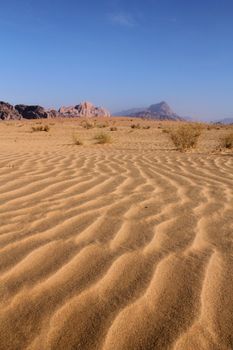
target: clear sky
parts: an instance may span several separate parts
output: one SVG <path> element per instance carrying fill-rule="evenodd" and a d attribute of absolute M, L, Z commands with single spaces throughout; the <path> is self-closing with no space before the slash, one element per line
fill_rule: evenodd
<path fill-rule="evenodd" d="M 143 107 L 163 100 L 167 101 L 176 112 L 182 115 L 213 119 L 233 116 L 233 0 L 84 0 L 0 0 L 0 99 L 11 103 L 40 104 L 47 107 L 75 104 L 85 100 L 104 106 L 113 111 L 135 107 Z"/>

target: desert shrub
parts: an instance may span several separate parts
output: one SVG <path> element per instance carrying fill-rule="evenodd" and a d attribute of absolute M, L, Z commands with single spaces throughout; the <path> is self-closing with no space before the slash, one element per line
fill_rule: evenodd
<path fill-rule="evenodd" d="M 104 128 L 108 127 L 108 124 L 104 123 L 97 124 L 97 127 L 100 128 Z"/>
<path fill-rule="evenodd" d="M 224 136 L 222 139 L 222 145 L 224 148 L 231 149 L 233 148 L 233 132 L 229 134 Z"/>
<path fill-rule="evenodd" d="M 117 131 L 117 127 L 112 127 L 111 126 L 110 131 Z"/>
<path fill-rule="evenodd" d="M 162 133 L 167 133 L 167 135 L 170 131 L 167 129 L 162 129 Z"/>
<path fill-rule="evenodd" d="M 82 124 L 82 127 L 86 129 L 90 129 L 95 127 L 95 124 L 93 122 L 87 121 L 82 121 L 81 126 Z"/>
<path fill-rule="evenodd" d="M 149 127 L 151 126 L 148 125 L 141 127 L 146 130 L 151 128 Z"/>
<path fill-rule="evenodd" d="M 140 129 L 141 127 L 139 123 L 137 124 L 132 124 L 131 127 L 133 129 Z"/>
<path fill-rule="evenodd" d="M 73 137 L 71 138 L 73 138 L 73 142 L 74 144 L 79 146 L 82 145 L 83 145 L 83 141 L 80 139 L 78 135 L 74 134 L 73 133 Z"/>
<path fill-rule="evenodd" d="M 183 151 L 187 150 L 188 149 L 195 148 L 197 144 L 199 137 L 201 134 L 202 127 L 198 124 L 184 124 L 173 130 L 170 130 L 169 134 L 170 134 L 171 139 L 178 150 Z"/>
<path fill-rule="evenodd" d="M 39 126 L 33 126 L 32 128 L 32 132 L 48 132 L 50 129 L 49 125 L 41 125 Z"/>
<path fill-rule="evenodd" d="M 50 130 L 50 126 L 49 125 L 45 125 L 44 127 L 44 131 L 47 132 Z"/>
<path fill-rule="evenodd" d="M 111 143 L 111 138 L 108 134 L 100 133 L 101 134 L 97 134 L 95 137 L 95 141 L 96 140 L 98 144 L 102 144 Z"/>

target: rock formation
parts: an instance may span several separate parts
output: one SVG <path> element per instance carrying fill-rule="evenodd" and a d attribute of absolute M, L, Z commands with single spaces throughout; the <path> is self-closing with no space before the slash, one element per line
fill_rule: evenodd
<path fill-rule="evenodd" d="M 92 104 L 88 102 L 85 102 L 75 106 L 67 107 L 62 107 L 57 111 L 53 109 L 47 109 L 47 110 L 42 107 L 38 105 L 27 105 L 19 104 L 15 106 L 15 107 L 9 104 L 4 102 L 0 102 L 0 119 L 4 120 L 25 118 L 26 119 L 39 119 L 65 117 L 110 117 L 110 113 L 106 109 L 99 107 L 97 107 Z"/>
<path fill-rule="evenodd" d="M 66 117 L 110 117 L 110 113 L 105 109 L 101 107 L 97 107 L 92 104 L 89 102 L 85 102 L 78 105 L 69 107 L 61 107 L 58 111 Z"/>
<path fill-rule="evenodd" d="M 213 122 L 214 124 L 227 125 L 233 125 L 233 117 L 231 118 L 227 118 L 220 120 L 216 122 L 217 121 Z"/>
<path fill-rule="evenodd" d="M 54 109 L 47 109 L 44 111 L 48 114 L 48 118 L 60 118 L 64 117 L 63 115 L 56 110 Z"/>
<path fill-rule="evenodd" d="M 0 119 L 3 120 L 18 120 L 22 118 L 22 117 L 15 108 L 11 104 L 1 101 L 0 102 Z"/>
<path fill-rule="evenodd" d="M 29 106 L 27 105 L 16 105 L 15 108 L 22 116 L 23 118 L 28 119 L 35 119 L 48 118 L 49 116 L 49 115 L 45 110 L 43 107 L 36 105 Z"/>
<path fill-rule="evenodd" d="M 151 105 L 150 107 L 142 109 L 141 108 L 137 110 L 133 109 L 134 112 L 131 111 L 133 110 L 129 110 L 129 112 L 126 116 L 125 113 L 124 116 L 153 119 L 158 120 L 175 120 L 175 121 L 179 120 L 183 120 L 185 119 L 179 116 L 175 113 L 172 110 L 166 102 L 163 101 L 159 103 Z M 118 116 L 123 116 L 123 114 L 119 112 Z"/>

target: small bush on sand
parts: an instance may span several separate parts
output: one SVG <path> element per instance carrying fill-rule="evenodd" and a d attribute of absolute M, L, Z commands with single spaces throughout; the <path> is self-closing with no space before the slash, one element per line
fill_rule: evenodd
<path fill-rule="evenodd" d="M 86 129 L 90 129 L 95 127 L 95 124 L 92 122 L 86 121 L 82 121 L 81 126 L 82 124 L 82 127 Z"/>
<path fill-rule="evenodd" d="M 139 123 L 137 124 L 132 124 L 131 127 L 133 129 L 140 129 L 141 127 Z"/>
<path fill-rule="evenodd" d="M 108 127 L 108 124 L 106 123 L 101 123 L 96 125 L 98 126 L 96 127 L 100 128 L 104 128 Z"/>
<path fill-rule="evenodd" d="M 95 136 L 95 140 L 96 140 L 98 144 L 102 144 L 111 143 L 111 137 L 107 134 L 102 133 L 100 134 L 99 134 Z"/>
<path fill-rule="evenodd" d="M 225 148 L 229 149 L 233 149 L 233 132 L 229 134 L 224 136 L 222 139 L 222 146 Z"/>
<path fill-rule="evenodd" d="M 141 127 L 146 130 L 150 129 L 150 126 L 148 125 Z"/>
<path fill-rule="evenodd" d="M 74 144 L 79 146 L 83 145 L 83 141 L 80 139 L 78 135 L 74 134 L 73 135 L 73 142 Z"/>
<path fill-rule="evenodd" d="M 44 131 L 47 132 L 50 130 L 50 126 L 49 125 L 45 125 L 44 127 Z"/>
<path fill-rule="evenodd" d="M 196 147 L 199 137 L 201 134 L 202 127 L 198 124 L 184 124 L 173 130 L 170 130 L 170 135 L 171 139 L 178 150 L 183 151 Z"/>
<path fill-rule="evenodd" d="M 117 127 L 112 127 L 111 126 L 110 131 L 117 131 Z"/>
<path fill-rule="evenodd" d="M 49 125 L 39 125 L 41 126 L 36 126 L 32 127 L 32 132 L 48 132 L 50 129 Z"/>

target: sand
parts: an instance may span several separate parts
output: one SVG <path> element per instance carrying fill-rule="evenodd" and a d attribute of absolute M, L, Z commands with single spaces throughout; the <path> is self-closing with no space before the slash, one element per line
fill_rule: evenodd
<path fill-rule="evenodd" d="M 109 132 L 107 128 L 84 130 L 76 120 L 60 121 L 49 121 L 50 132 L 31 132 L 31 126 L 39 122 L 0 122 L 0 346 L 0 350 L 64 350 L 73 349 L 130 350 L 163 349 L 186 350 L 229 350 L 233 348 L 233 154 L 216 152 L 215 147 L 223 130 L 213 129 L 205 132 L 196 151 L 185 153 L 176 152 L 167 134 L 162 132 L 167 123 L 151 123 L 150 130 L 132 130 L 127 119 L 111 120 L 110 124 L 119 127 L 116 132 Z M 102 131 L 110 133 L 113 140 L 112 144 L 96 145 L 93 136 Z M 74 131 L 84 140 L 84 146 L 74 146 L 72 139 Z"/>

